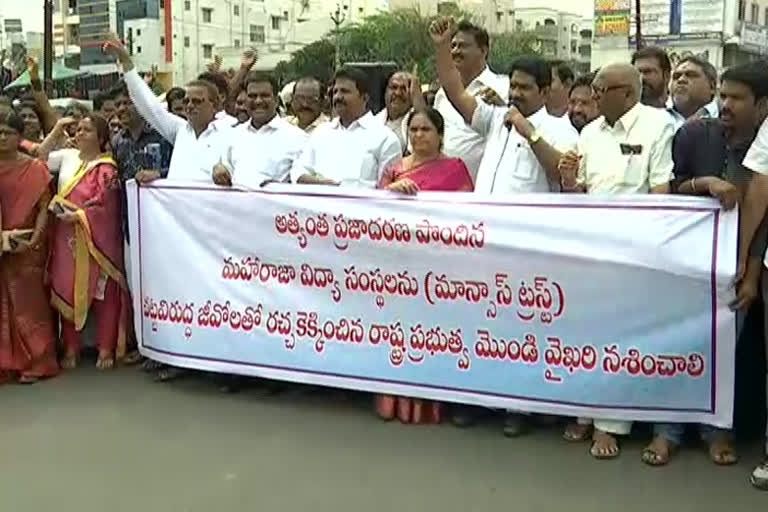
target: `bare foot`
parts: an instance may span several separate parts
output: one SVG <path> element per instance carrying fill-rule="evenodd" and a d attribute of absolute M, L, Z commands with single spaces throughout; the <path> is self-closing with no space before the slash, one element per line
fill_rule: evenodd
<path fill-rule="evenodd" d="M 618 443 L 615 437 L 610 434 L 597 429 L 595 429 L 593 436 L 593 440 L 590 453 L 595 459 L 612 459 L 618 457 L 620 450 Z"/>
<path fill-rule="evenodd" d="M 100 353 L 97 360 L 96 365 L 96 369 L 103 370 L 110 369 L 114 367 L 114 354 L 107 352 L 105 353 Z"/>
<path fill-rule="evenodd" d="M 643 462 L 651 466 L 663 466 L 669 463 L 670 459 L 676 448 L 676 445 L 661 437 L 655 437 L 651 443 L 644 449 L 641 458 Z"/>
<path fill-rule="evenodd" d="M 736 464 L 739 460 L 731 441 L 726 439 L 720 439 L 709 444 L 709 454 L 712 461 L 717 465 L 721 465 L 723 466 Z"/>
<path fill-rule="evenodd" d="M 18 382 L 20 384 L 32 384 L 36 383 L 39 379 L 37 376 L 27 375 L 23 375 L 19 377 Z"/>
<path fill-rule="evenodd" d="M 592 430 L 592 425 L 590 424 L 568 423 L 564 432 L 563 437 L 566 441 L 573 442 L 582 442 L 588 439 Z"/>
<path fill-rule="evenodd" d="M 77 368 L 77 354 L 67 353 L 61 361 L 60 365 L 62 369 L 71 370 Z"/>

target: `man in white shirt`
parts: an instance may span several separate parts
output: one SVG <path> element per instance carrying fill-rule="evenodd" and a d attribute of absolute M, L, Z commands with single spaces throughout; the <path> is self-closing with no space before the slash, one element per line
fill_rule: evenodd
<path fill-rule="evenodd" d="M 602 68 L 592 83 L 593 92 L 602 115 L 582 129 L 577 152 L 565 153 L 560 163 L 563 191 L 581 191 L 591 194 L 666 194 L 670 192 L 673 164 L 671 149 L 674 129 L 671 117 L 662 109 L 645 106 L 640 103 L 642 87 L 640 73 L 631 64 L 614 64 Z M 615 458 L 620 454 L 616 435 L 629 435 L 632 423 L 619 420 L 594 420 L 594 430 L 590 452 L 597 459 Z M 592 420 L 580 419 L 567 427 L 564 437 L 571 441 L 581 441 L 588 437 Z"/>
<path fill-rule="evenodd" d="M 332 95 L 334 112 L 338 115 L 333 120 L 317 127 L 311 135 L 307 145 L 291 170 L 291 179 L 294 183 L 334 185 L 368 188 L 375 188 L 384 170 L 402 157 L 402 150 L 397 136 L 388 128 L 375 120 L 367 106 L 369 93 L 367 76 L 361 71 L 353 68 L 341 68 L 335 75 Z"/>
<path fill-rule="evenodd" d="M 218 91 L 214 85 L 204 81 L 194 81 L 187 84 L 185 100 L 187 119 L 183 119 L 167 111 L 135 69 L 131 57 L 119 41 L 112 41 L 104 44 L 104 52 L 117 58 L 125 71 L 124 79 L 135 108 L 146 121 L 174 146 L 167 179 L 211 182 L 213 166 L 218 162 L 232 129 L 214 122 L 216 113 L 220 110 Z"/>
<path fill-rule="evenodd" d="M 216 88 L 218 93 L 220 110 L 216 112 L 214 123 L 221 124 L 223 128 L 233 127 L 238 124 L 238 119 L 227 112 L 226 108 L 229 92 L 229 83 L 227 79 L 222 73 L 212 71 L 208 71 L 198 75 L 197 80 L 201 80 L 213 84 Z"/>
<path fill-rule="evenodd" d="M 451 55 L 461 77 L 462 84 L 469 94 L 476 96 L 487 88 L 492 88 L 500 98 L 507 99 L 509 92 L 509 80 L 507 76 L 494 74 L 487 65 L 490 40 L 487 31 L 466 21 L 462 21 L 458 25 L 451 41 Z M 448 156 L 461 158 L 467 166 L 474 181 L 477 175 L 483 155 L 485 144 L 484 138 L 469 126 L 448 99 L 445 91 L 442 87 L 435 96 L 434 106 L 441 114 L 445 120 L 444 151 Z"/>
<path fill-rule="evenodd" d="M 768 213 L 768 119 L 762 124 L 743 162 L 743 166 L 753 171 L 742 206 L 739 245 L 739 262 L 736 281 L 739 287 L 745 284 L 745 279 L 747 272 L 747 263 L 758 229 Z M 768 490 L 768 426 L 767 424 L 764 459 L 753 471 L 751 475 L 751 484 L 760 490 Z M 768 251 L 763 258 L 762 287 L 762 294 L 764 303 L 764 318 L 768 326 Z M 766 353 L 768 358 L 768 333 L 765 337 Z M 766 380 L 766 390 L 768 390 L 768 380 Z"/>
<path fill-rule="evenodd" d="M 374 117 L 380 122 L 392 130 L 398 138 L 405 153 L 407 146 L 407 118 L 410 111 L 415 108 L 420 108 L 426 105 L 421 92 L 421 86 L 417 76 L 403 71 L 397 71 L 389 77 L 384 95 L 385 107 Z"/>
<path fill-rule="evenodd" d="M 717 119 L 719 114 L 717 101 L 715 95 L 717 80 L 717 72 L 713 65 L 706 60 L 693 56 L 683 58 L 672 71 L 671 82 L 671 93 L 667 106 L 667 110 L 673 119 L 676 131 L 689 119 L 698 118 L 708 118 Z"/>
<path fill-rule="evenodd" d="M 577 147 L 578 134 L 570 124 L 548 114 L 545 106 L 552 77 L 550 67 L 544 60 L 534 57 L 519 59 L 513 63 L 509 81 L 509 107 L 491 105 L 471 94 L 465 87 L 451 55 L 451 35 L 453 31 L 453 19 L 443 17 L 431 25 L 430 34 L 435 45 L 438 76 L 447 97 L 469 127 L 486 141 L 476 181 L 475 192 L 497 196 L 505 196 L 518 193 L 548 192 L 558 189 L 560 180 L 558 164 L 563 152 Z M 509 437 L 521 434 L 525 428 L 524 415 L 508 412 L 505 419 L 504 434 Z M 473 409 L 459 407 L 452 420 L 461 427 L 473 422 Z"/>
<path fill-rule="evenodd" d="M 248 109 L 251 117 L 250 121 L 239 126 L 233 130 L 231 139 L 222 156 L 222 163 L 215 166 L 213 179 L 215 183 L 226 186 L 234 184 L 251 188 L 256 188 L 271 182 L 282 182 L 286 181 L 294 161 L 302 151 L 308 135 L 302 130 L 277 115 L 277 83 L 273 77 L 260 73 L 252 73 L 247 78 L 245 87 L 248 99 Z"/>

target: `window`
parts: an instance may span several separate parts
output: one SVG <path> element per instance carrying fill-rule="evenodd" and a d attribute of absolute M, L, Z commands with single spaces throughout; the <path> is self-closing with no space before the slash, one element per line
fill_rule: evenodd
<path fill-rule="evenodd" d="M 750 19 L 751 23 L 756 24 L 758 23 L 759 13 L 759 8 L 757 4 L 752 2 L 751 6 Z"/>
<path fill-rule="evenodd" d="M 185 0 L 184 5 L 184 10 L 186 11 L 190 11 L 191 9 L 191 1 L 189 0 Z"/>
<path fill-rule="evenodd" d="M 276 16 L 271 16 L 271 26 L 272 30 L 280 30 L 281 20 L 281 18 Z"/>
<path fill-rule="evenodd" d="M 249 36 L 250 34 L 250 42 L 255 43 L 265 43 L 265 30 L 264 26 L 260 25 L 250 25 Z"/>
<path fill-rule="evenodd" d="M 141 29 L 137 29 L 136 32 L 137 37 L 141 36 Z"/>
<path fill-rule="evenodd" d="M 136 53 L 139 54 L 142 52 L 142 48 L 141 46 L 137 46 L 136 49 Z"/>
<path fill-rule="evenodd" d="M 203 54 L 203 58 L 207 59 L 211 59 L 213 56 L 213 45 L 209 44 L 204 44 L 203 46 L 202 44 Z"/>
<path fill-rule="evenodd" d="M 187 48 L 191 47 L 190 46 L 190 38 L 189 36 L 185 36 L 184 39 L 184 46 Z"/>
<path fill-rule="evenodd" d="M 211 23 L 212 21 L 212 13 L 213 9 L 211 8 L 202 8 L 202 21 L 205 23 Z"/>
<path fill-rule="evenodd" d="M 503 12 L 499 11 L 497 11 L 496 14 L 496 19 L 497 23 L 501 23 L 503 18 Z"/>
<path fill-rule="evenodd" d="M 744 21 L 745 17 L 746 9 L 746 0 L 739 0 L 738 5 L 738 11 L 737 15 L 738 21 Z"/>
<path fill-rule="evenodd" d="M 162 36 L 160 38 L 160 46 L 164 47 L 165 45 L 165 38 L 166 37 Z"/>
<path fill-rule="evenodd" d="M 239 16 L 240 14 L 240 6 L 238 5 L 234 5 L 233 8 L 233 12 L 234 16 Z"/>
<path fill-rule="evenodd" d="M 165 2 L 164 0 L 160 0 L 159 3 L 159 7 L 160 9 L 164 9 L 165 7 Z"/>
<path fill-rule="evenodd" d="M 764 20 L 764 25 L 768 26 L 768 6 L 766 9 L 765 7 Z"/>
<path fill-rule="evenodd" d="M 283 20 L 285 21 L 289 21 L 289 13 L 288 11 L 284 11 L 283 14 Z"/>
<path fill-rule="evenodd" d="M 241 44 L 241 43 L 240 39 L 234 39 L 234 47 L 236 48 L 240 48 Z"/>

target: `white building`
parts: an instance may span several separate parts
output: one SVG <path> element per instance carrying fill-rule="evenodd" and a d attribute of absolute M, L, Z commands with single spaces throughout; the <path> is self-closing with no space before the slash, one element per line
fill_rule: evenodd
<path fill-rule="evenodd" d="M 490 34 L 514 31 L 514 0 L 459 0 L 455 2 L 436 0 L 389 0 L 390 9 L 407 8 L 415 8 L 425 15 L 433 15 L 443 12 L 444 8 L 453 8 L 458 7 L 463 10 L 472 13 L 475 17 L 475 22 L 483 26 Z"/>
<path fill-rule="evenodd" d="M 673 62 L 687 55 L 698 55 L 705 58 L 719 69 L 753 60 L 768 53 L 768 0 L 678 0 L 674 2 L 667 0 L 641 0 L 641 40 L 644 45 L 656 45 L 666 48 Z M 634 15 L 634 1 L 624 0 L 624 4 L 613 2 L 617 9 L 610 11 L 595 11 L 596 28 L 592 63 L 593 69 L 609 63 L 628 61 L 636 47 Z"/>
<path fill-rule="evenodd" d="M 514 10 L 515 29 L 534 32 L 538 40 L 544 57 L 568 61 L 581 62 L 584 58 L 588 58 L 590 52 L 587 48 L 591 45 L 591 30 L 589 26 L 585 27 L 583 17 L 577 14 L 549 8 L 529 7 L 531 8 L 518 8 Z"/>

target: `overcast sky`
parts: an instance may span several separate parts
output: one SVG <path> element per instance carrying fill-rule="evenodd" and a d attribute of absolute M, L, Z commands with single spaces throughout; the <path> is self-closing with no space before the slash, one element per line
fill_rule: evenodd
<path fill-rule="evenodd" d="M 0 16 L 11 18 L 22 18 L 24 31 L 37 31 L 41 32 L 43 29 L 42 0 L 0 0 Z M 586 17 L 592 17 L 593 0 L 516 0 L 515 5 L 518 7 L 543 7 L 545 6 L 576 13 Z"/>

